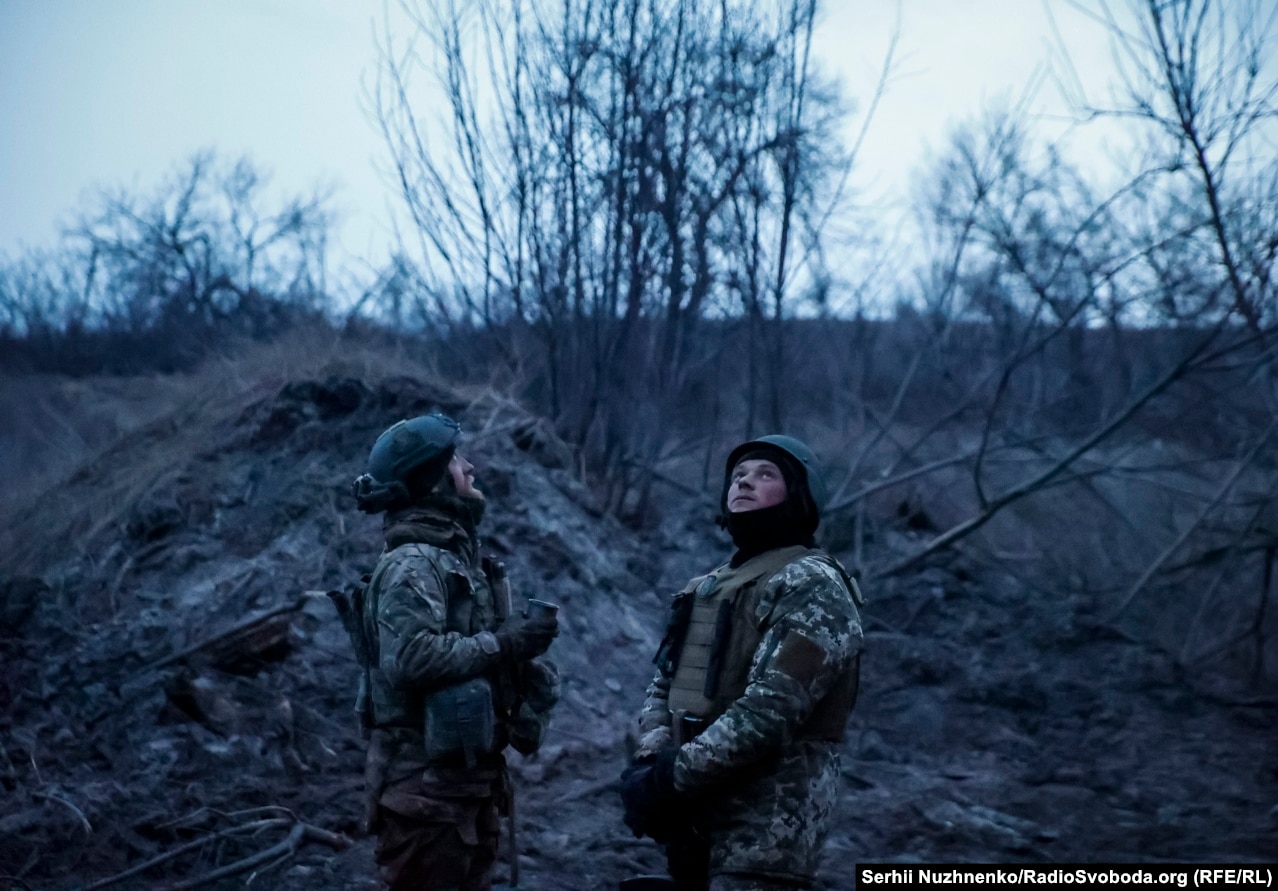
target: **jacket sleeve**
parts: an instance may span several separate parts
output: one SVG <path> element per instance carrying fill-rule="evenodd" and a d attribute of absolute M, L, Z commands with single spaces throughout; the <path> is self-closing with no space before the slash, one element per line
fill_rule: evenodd
<path fill-rule="evenodd" d="M 448 578 L 426 547 L 406 545 L 387 555 L 385 559 L 393 561 L 384 572 L 377 607 L 379 667 L 390 683 L 403 689 L 427 691 L 484 674 L 501 660 L 496 636 L 489 630 L 470 636 L 445 631 Z"/>
<path fill-rule="evenodd" d="M 689 791 L 723 782 L 789 744 L 836 680 L 851 667 L 863 643 L 860 619 L 853 597 L 836 568 L 822 560 L 807 556 L 790 564 L 768 582 L 760 596 L 756 616 L 764 633 L 753 657 L 746 692 L 694 740 L 682 746 L 675 763 L 675 784 L 680 790 Z"/>
<path fill-rule="evenodd" d="M 658 670 L 646 691 L 646 696 L 638 718 L 639 743 L 634 754 L 635 759 L 655 754 L 672 743 L 671 716 L 668 705 L 670 680 L 662 671 Z"/>

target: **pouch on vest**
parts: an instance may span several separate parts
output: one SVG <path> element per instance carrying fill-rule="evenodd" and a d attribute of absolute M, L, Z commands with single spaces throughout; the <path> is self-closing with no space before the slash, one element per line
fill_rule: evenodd
<path fill-rule="evenodd" d="M 673 600 L 665 634 L 652 661 L 666 677 L 673 676 L 683 649 L 693 608 L 693 585 L 691 582 L 688 587 L 675 596 Z M 692 581 L 699 582 L 703 576 Z"/>
<path fill-rule="evenodd" d="M 474 767 L 479 756 L 493 753 L 497 750 L 494 701 L 491 682 L 484 678 L 474 678 L 442 689 L 428 695 L 424 702 L 424 742 L 426 757 L 431 761 L 454 759 L 459 756 L 463 758 L 467 767 Z"/>
<path fill-rule="evenodd" d="M 371 576 L 366 574 L 361 577 L 361 585 L 352 585 L 346 590 L 333 590 L 326 592 L 333 603 L 343 627 L 351 642 L 357 662 L 361 670 L 355 708 L 361 735 L 364 739 L 368 739 L 375 722 L 371 692 L 371 682 L 369 672 L 376 659 L 376 643 L 369 640 L 366 634 L 364 623 L 364 613 Z"/>

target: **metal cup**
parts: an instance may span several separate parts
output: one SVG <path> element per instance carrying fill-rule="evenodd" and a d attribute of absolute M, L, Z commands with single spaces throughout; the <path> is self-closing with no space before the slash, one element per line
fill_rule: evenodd
<path fill-rule="evenodd" d="M 529 599 L 528 604 L 527 617 L 531 620 L 552 620 L 556 618 L 559 609 L 558 605 L 544 601 L 535 599 Z"/>

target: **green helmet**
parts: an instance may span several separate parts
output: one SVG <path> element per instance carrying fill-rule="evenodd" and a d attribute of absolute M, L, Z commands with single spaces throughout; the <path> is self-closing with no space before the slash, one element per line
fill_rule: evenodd
<path fill-rule="evenodd" d="M 379 436 L 369 454 L 367 472 L 354 481 L 353 491 L 362 511 L 373 513 L 404 506 L 432 489 L 441 478 L 453 456 L 461 431 L 456 421 L 442 414 L 435 413 L 397 422 Z"/>
<path fill-rule="evenodd" d="M 804 491 L 798 495 L 812 511 L 814 519 L 818 521 L 827 499 L 827 491 L 815 454 L 806 444 L 794 437 L 778 434 L 768 434 L 741 444 L 731 451 L 726 461 L 722 508 L 726 513 L 726 496 L 733 469 L 743 455 L 755 449 L 770 448 L 778 450 L 793 459 L 794 466 L 803 476 Z"/>

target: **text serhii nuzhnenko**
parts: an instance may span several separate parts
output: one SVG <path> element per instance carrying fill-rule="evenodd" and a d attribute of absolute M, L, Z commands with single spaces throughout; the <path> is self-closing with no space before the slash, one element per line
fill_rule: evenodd
<path fill-rule="evenodd" d="M 1189 886 L 1190 869 L 1158 872 L 1141 869 L 1114 869 L 1010 867 L 982 870 L 970 869 L 912 867 L 888 870 L 865 868 L 860 871 L 858 878 L 864 884 L 1023 884 L 1078 884 L 1083 885 L 1106 884 L 1149 884 L 1172 885 L 1183 888 Z M 1233 875 L 1205 878 L 1208 883 L 1214 878 L 1223 882 L 1267 885 L 1267 878 L 1262 870 L 1224 870 Z"/>

